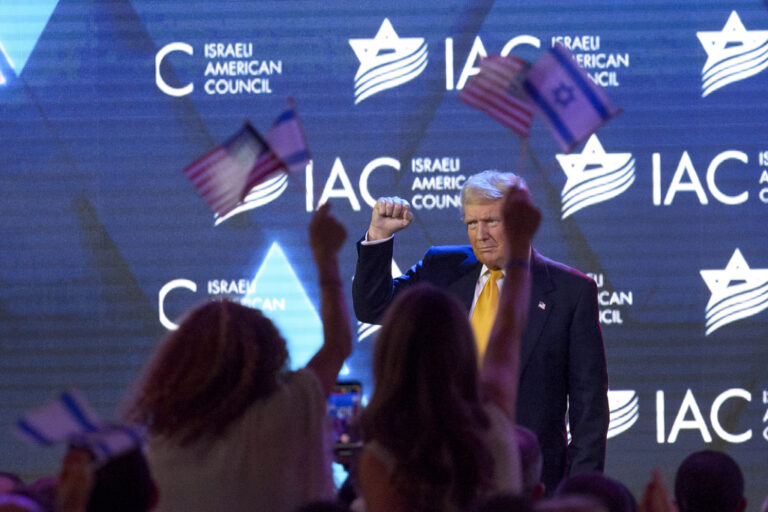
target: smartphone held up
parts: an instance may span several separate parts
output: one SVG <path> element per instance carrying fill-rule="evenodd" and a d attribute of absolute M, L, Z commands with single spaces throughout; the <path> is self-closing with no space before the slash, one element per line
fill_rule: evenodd
<path fill-rule="evenodd" d="M 328 413 L 331 419 L 334 433 L 334 448 L 337 455 L 349 454 L 362 446 L 359 430 L 356 424 L 356 417 L 362 406 L 362 386 L 360 382 L 354 381 L 339 381 L 336 385 L 328 400 Z"/>

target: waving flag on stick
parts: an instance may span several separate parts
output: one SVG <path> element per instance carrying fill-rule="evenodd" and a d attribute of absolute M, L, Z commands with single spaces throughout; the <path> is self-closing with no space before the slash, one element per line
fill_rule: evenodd
<path fill-rule="evenodd" d="M 142 446 L 146 435 L 146 428 L 142 426 L 118 424 L 103 421 L 84 396 L 77 389 L 71 389 L 61 393 L 47 402 L 24 413 L 16 422 L 15 433 L 22 439 L 34 445 L 53 446 L 59 443 L 65 443 L 89 450 L 94 458 L 94 463 L 97 468 L 107 462 L 113 457 Z"/>
<path fill-rule="evenodd" d="M 463 102 L 484 112 L 492 118 L 516 132 L 520 137 L 528 137 L 535 109 L 534 105 L 526 98 L 521 86 L 530 65 L 522 59 L 514 56 L 491 55 L 481 60 L 479 73 L 469 80 L 463 89 L 459 97 Z"/>
<path fill-rule="evenodd" d="M 183 172 L 190 180 L 201 195 L 217 215 L 224 216 L 236 207 L 247 194 L 249 190 L 286 166 L 247 120 L 241 129 L 223 144 L 215 148 L 186 167 Z"/>
<path fill-rule="evenodd" d="M 523 88 L 541 112 L 553 135 L 565 153 L 569 152 L 586 139 L 605 123 L 621 111 L 613 106 L 610 100 L 603 90 L 590 79 L 585 70 L 578 65 L 569 51 L 558 42 L 532 66 L 523 82 Z"/>
<path fill-rule="evenodd" d="M 227 213 L 216 215 L 215 226 L 239 213 L 256 208 L 270 202 L 281 195 L 288 186 L 288 174 L 303 170 L 310 161 L 310 154 L 293 98 L 288 98 L 288 108 L 277 117 L 265 138 L 272 150 L 285 165 L 280 169 L 251 186 L 246 182 L 247 194 L 239 204 Z"/>

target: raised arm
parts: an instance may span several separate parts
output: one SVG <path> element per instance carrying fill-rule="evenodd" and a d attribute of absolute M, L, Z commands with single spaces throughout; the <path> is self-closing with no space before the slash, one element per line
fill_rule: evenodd
<path fill-rule="evenodd" d="M 318 275 L 321 297 L 321 317 L 323 328 L 323 344 L 307 365 L 319 378 L 327 396 L 332 391 L 343 363 L 350 354 L 352 347 L 352 337 L 348 311 L 338 264 L 338 253 L 346 238 L 346 230 L 330 213 L 330 203 L 326 203 L 315 212 L 309 226 L 309 241 Z"/>
<path fill-rule="evenodd" d="M 513 424 L 516 419 L 516 405 L 519 380 L 519 363 L 521 340 L 527 317 L 530 297 L 530 279 L 529 262 L 531 242 L 540 222 L 541 213 L 531 202 L 529 192 L 525 188 L 512 187 L 505 194 L 502 213 L 506 242 L 506 260 L 504 280 L 500 295 L 497 313 L 484 357 L 481 373 L 481 385 L 485 397 L 503 410 Z"/>
<path fill-rule="evenodd" d="M 371 220 L 365 236 L 357 245 L 358 257 L 352 289 L 353 306 L 358 320 L 370 323 L 379 323 L 381 316 L 392 300 L 394 295 L 392 273 L 393 234 L 409 226 L 413 219 L 409 204 L 406 200 L 396 197 L 384 197 L 378 199 L 372 210 Z"/>

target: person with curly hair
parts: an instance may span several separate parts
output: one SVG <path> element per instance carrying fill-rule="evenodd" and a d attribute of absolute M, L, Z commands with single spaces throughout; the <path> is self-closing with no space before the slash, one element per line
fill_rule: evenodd
<path fill-rule="evenodd" d="M 326 408 L 327 398 L 333 388 L 340 368 L 351 352 L 351 329 L 336 257 L 347 235 L 344 227 L 330 214 L 330 203 L 320 207 L 309 224 L 309 242 L 319 278 L 324 343 L 303 370 L 289 371 L 286 343 L 272 322 L 259 311 L 229 300 L 211 301 L 192 310 L 179 327 L 165 339 L 149 362 L 135 394 L 130 401 L 126 418 L 147 425 L 149 432 L 148 460 L 158 489 L 157 512 L 225 510 L 229 512 L 261 510 L 291 511 L 307 501 L 333 499 L 332 446 Z"/>

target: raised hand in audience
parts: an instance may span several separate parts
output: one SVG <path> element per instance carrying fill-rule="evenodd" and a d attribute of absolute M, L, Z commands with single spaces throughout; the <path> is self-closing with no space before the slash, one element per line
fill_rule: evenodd
<path fill-rule="evenodd" d="M 346 231 L 342 224 L 330 214 L 331 203 L 324 203 L 315 213 L 309 225 L 309 241 L 318 275 L 321 297 L 321 316 L 324 336 L 323 345 L 307 365 L 318 375 L 327 395 L 331 393 L 342 365 L 351 352 L 352 338 L 348 311 L 345 298 L 343 284 L 339 274 L 338 253 L 346 239 Z"/>
<path fill-rule="evenodd" d="M 505 265 L 504 284 L 500 293 L 498 311 L 485 354 L 481 372 L 481 381 L 486 397 L 502 409 L 513 424 L 516 419 L 516 407 L 519 376 L 519 357 L 521 340 L 528 314 L 528 306 L 530 294 L 530 278 L 529 265 L 531 241 L 538 228 L 541 218 L 541 213 L 532 203 L 528 190 L 521 187 L 510 187 L 505 194 L 502 210 L 503 221 L 506 237 L 506 247 L 507 261 Z"/>
<path fill-rule="evenodd" d="M 638 506 L 638 512 L 678 512 L 670 497 L 670 494 L 663 480 L 661 473 L 658 469 L 653 469 L 651 479 L 646 486 L 641 500 Z"/>

